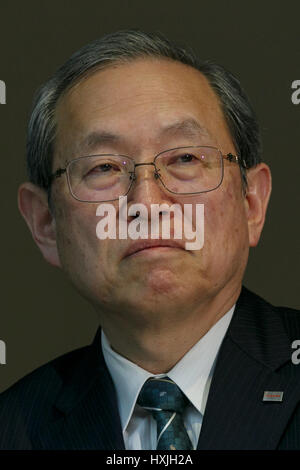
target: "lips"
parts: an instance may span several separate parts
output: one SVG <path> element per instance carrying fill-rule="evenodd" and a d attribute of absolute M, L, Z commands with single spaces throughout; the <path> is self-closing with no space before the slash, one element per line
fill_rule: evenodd
<path fill-rule="evenodd" d="M 125 253 L 124 258 L 128 257 L 140 251 L 153 248 L 160 247 L 168 247 L 180 249 L 184 250 L 184 246 L 179 241 L 169 239 L 171 240 L 156 239 L 158 240 L 136 240 L 138 241 L 132 243 L 129 247 Z"/>

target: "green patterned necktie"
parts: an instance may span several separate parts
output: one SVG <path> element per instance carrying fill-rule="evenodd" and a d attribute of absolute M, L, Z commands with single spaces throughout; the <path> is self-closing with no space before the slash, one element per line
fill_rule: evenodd
<path fill-rule="evenodd" d="M 182 414 L 189 401 L 176 384 L 167 377 L 162 378 L 151 378 L 147 380 L 142 388 L 137 401 L 137 404 L 150 411 L 157 423 L 157 450 L 192 450 L 193 448 L 184 425 Z"/>

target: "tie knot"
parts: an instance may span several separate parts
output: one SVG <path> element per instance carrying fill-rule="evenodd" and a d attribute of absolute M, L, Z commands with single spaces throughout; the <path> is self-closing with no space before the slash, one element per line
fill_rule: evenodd
<path fill-rule="evenodd" d="M 137 401 L 137 404 L 150 411 L 159 411 L 161 410 L 182 413 L 189 401 L 177 385 L 172 380 L 167 377 L 159 379 L 155 378 L 151 378 L 147 380 L 142 388 Z"/>

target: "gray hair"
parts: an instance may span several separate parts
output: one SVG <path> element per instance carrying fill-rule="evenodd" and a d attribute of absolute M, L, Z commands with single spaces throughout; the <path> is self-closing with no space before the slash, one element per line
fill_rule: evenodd
<path fill-rule="evenodd" d="M 105 68 L 112 64 L 123 63 L 144 57 L 152 57 L 177 61 L 195 68 L 205 76 L 218 97 L 238 155 L 246 162 L 246 168 L 253 167 L 261 161 L 261 143 L 259 129 L 256 117 L 248 99 L 237 78 L 222 66 L 211 61 L 200 61 L 191 50 L 175 45 L 159 33 L 147 33 L 137 30 L 123 30 L 105 36 L 86 45 L 72 55 L 38 91 L 34 99 L 32 112 L 28 127 L 27 150 L 27 169 L 29 178 L 31 182 L 48 191 L 48 197 L 50 202 L 50 194 L 53 152 L 56 130 L 56 126 L 54 114 L 58 100 L 63 94 L 89 73 L 96 69 Z M 246 170 L 240 166 L 244 190 L 247 186 Z"/>

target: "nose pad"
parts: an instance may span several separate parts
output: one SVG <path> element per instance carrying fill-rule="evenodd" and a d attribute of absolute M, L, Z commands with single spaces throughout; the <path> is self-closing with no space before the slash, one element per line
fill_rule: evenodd
<path fill-rule="evenodd" d="M 137 176 L 135 170 L 134 172 L 130 172 L 129 181 L 130 179 L 131 185 L 130 190 L 132 190 L 134 182 L 137 180 Z M 153 173 L 155 180 L 161 179 L 160 170 L 154 167 Z M 139 164 L 135 166 L 141 166 L 145 164 L 143 164 Z M 148 165 L 147 163 L 144 165 Z"/>
<path fill-rule="evenodd" d="M 159 179 L 160 179 L 161 175 L 160 174 L 160 170 L 155 169 L 154 172 L 154 176 L 156 180 Z"/>

